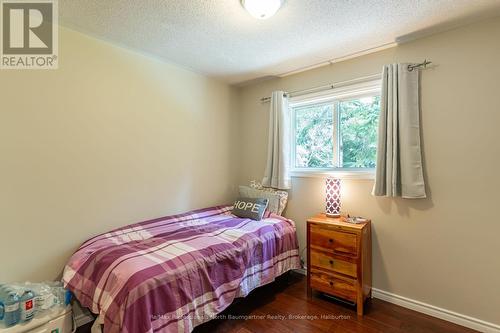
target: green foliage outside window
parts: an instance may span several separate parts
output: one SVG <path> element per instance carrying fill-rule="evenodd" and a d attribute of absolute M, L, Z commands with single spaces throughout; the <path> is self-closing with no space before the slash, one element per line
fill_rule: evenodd
<path fill-rule="evenodd" d="M 326 105 L 315 105 L 296 109 L 295 115 L 296 139 L 296 167 L 322 168 L 333 167 L 333 104 Z"/>
<path fill-rule="evenodd" d="M 347 168 L 374 168 L 376 159 L 377 133 L 379 112 L 380 110 L 380 96 L 363 98 L 339 102 L 338 107 L 340 114 L 340 144 L 342 167 Z"/>
<path fill-rule="evenodd" d="M 339 123 L 334 122 L 334 102 L 295 108 L 295 166 L 301 168 L 330 168 L 334 167 L 349 168 L 374 168 L 376 159 L 377 130 L 380 105 L 380 96 L 358 98 L 336 102 L 339 115 Z M 338 165 L 334 165 L 336 149 L 340 149 Z M 338 126 L 339 140 L 334 139 L 334 126 Z"/>

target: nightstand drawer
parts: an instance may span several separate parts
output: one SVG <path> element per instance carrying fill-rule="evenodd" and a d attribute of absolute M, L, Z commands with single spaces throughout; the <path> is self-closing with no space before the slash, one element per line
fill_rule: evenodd
<path fill-rule="evenodd" d="M 325 273 L 317 270 L 311 269 L 310 276 L 310 283 L 311 287 L 320 291 L 354 302 L 356 302 L 357 291 L 356 286 L 356 280 L 351 279 L 347 278 L 339 278 L 331 274 Z"/>
<path fill-rule="evenodd" d="M 337 272 L 342 274 L 351 276 L 355 278 L 357 275 L 357 264 L 335 258 L 332 256 L 320 251 L 311 250 L 310 255 L 311 265 L 320 268 L 328 270 Z"/>
<path fill-rule="evenodd" d="M 357 255 L 357 236 L 354 234 L 344 232 L 340 232 L 316 226 L 311 226 L 310 231 L 310 244 L 311 248 L 323 249 L 328 252 L 332 252 L 337 254 L 341 254 L 355 256 Z"/>

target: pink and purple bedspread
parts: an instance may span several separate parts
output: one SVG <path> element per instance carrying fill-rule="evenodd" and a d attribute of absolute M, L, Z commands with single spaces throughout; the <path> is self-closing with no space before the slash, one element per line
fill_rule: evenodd
<path fill-rule="evenodd" d="M 296 230 L 292 221 L 276 215 L 269 215 L 261 221 L 239 218 L 230 213 L 231 206 L 219 206 L 130 225 L 93 238 L 85 242 L 73 255 L 66 266 L 63 277 L 64 283 L 75 295 L 81 304 L 100 316 L 105 332 L 124 332 L 131 333 L 154 332 L 189 332 L 198 325 L 209 320 L 225 309 L 236 297 L 244 297 L 255 288 L 271 282 L 278 276 L 290 270 L 300 268 Z"/>

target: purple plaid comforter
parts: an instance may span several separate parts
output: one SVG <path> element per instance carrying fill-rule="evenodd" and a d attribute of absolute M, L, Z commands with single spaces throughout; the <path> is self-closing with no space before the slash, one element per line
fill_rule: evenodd
<path fill-rule="evenodd" d="M 300 264 L 295 226 L 292 221 L 272 214 L 260 221 L 238 218 L 230 213 L 231 206 L 219 206 L 130 225 L 93 238 L 84 243 L 71 258 L 65 268 L 63 278 L 65 284 L 75 295 L 81 304 L 100 316 L 105 332 L 126 332 L 131 333 L 154 332 L 189 332 L 196 326 L 209 320 L 222 311 L 237 297 L 244 297 L 255 288 L 271 282 L 278 276 L 289 270 L 299 268 Z"/>

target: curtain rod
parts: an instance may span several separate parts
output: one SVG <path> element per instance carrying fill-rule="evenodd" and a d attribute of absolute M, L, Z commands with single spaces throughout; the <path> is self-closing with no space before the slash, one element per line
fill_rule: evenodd
<path fill-rule="evenodd" d="M 334 89 L 341 86 L 354 83 L 361 82 L 372 79 L 380 78 L 381 74 L 373 74 L 368 76 L 367 76 L 345 81 L 337 82 L 326 85 L 300 90 L 289 92 L 285 92 L 286 95 L 291 96 L 296 96 L 303 95 L 308 93 L 317 92 Z M 415 69 L 424 69 L 433 62 L 426 60 L 421 63 L 414 64 L 408 65 L 408 71 L 412 71 Z M 260 99 L 261 103 L 265 103 L 270 101 L 272 97 L 264 97 Z"/>
<path fill-rule="evenodd" d="M 426 69 L 428 65 L 432 64 L 432 62 L 425 59 L 423 62 L 411 65 L 407 65 L 409 66 L 407 67 L 408 71 L 413 71 L 415 69 Z"/>

